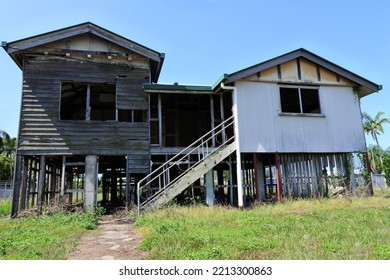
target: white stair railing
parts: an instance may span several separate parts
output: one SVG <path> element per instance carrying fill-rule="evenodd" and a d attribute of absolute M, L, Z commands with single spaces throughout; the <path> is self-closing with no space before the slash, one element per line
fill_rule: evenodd
<path fill-rule="evenodd" d="M 184 149 L 148 175 L 138 182 L 137 187 L 137 199 L 138 215 L 140 215 L 142 209 L 150 204 L 173 187 L 175 183 L 189 172 L 196 166 L 203 162 L 209 156 L 227 145 L 232 143 L 235 137 L 232 131 L 231 136 L 227 136 L 226 130 L 233 131 L 234 122 L 233 115 Z M 185 164 L 188 166 L 179 176 L 171 179 L 171 171 L 173 167 Z M 192 155 L 197 155 L 197 161 L 191 165 L 190 156 Z M 211 145 L 214 141 L 215 146 Z"/>

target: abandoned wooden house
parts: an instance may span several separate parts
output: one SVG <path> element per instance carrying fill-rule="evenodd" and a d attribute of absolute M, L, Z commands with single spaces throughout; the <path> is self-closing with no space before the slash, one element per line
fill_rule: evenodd
<path fill-rule="evenodd" d="M 366 150 L 361 118 L 360 98 L 381 90 L 380 86 L 304 49 L 299 49 L 231 74 L 225 74 L 212 86 L 202 86 L 158 83 L 165 55 L 88 22 L 9 43 L 2 42 L 2 46 L 23 72 L 23 84 L 12 215 L 16 215 L 20 210 L 54 203 L 83 201 L 85 208 L 96 205 L 98 201 L 104 205 L 138 205 L 139 211 L 166 203 L 175 198 L 179 201 L 199 197 L 211 205 L 218 203 L 242 206 L 250 201 L 299 197 L 321 196 L 327 194 L 327 175 L 345 179 L 353 185 L 350 156 L 353 152 Z"/>

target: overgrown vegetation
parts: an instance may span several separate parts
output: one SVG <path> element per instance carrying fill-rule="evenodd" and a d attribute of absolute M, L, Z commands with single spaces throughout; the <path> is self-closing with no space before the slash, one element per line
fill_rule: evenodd
<path fill-rule="evenodd" d="M 2 217 L 0 221 L 0 260 L 12 259 L 15 260 L 45 260 L 66 259 L 69 252 L 74 249 L 80 236 L 87 231 L 96 227 L 101 211 L 88 211 L 85 213 L 71 213 L 59 212 L 52 214 L 44 214 L 40 216 L 31 216 L 13 219 L 4 218 L 10 213 L 10 201 L 0 202 L 0 217 Z"/>
<path fill-rule="evenodd" d="M 256 207 L 250 210 L 229 209 L 224 207 L 209 208 L 204 206 L 182 207 L 172 207 L 156 212 L 146 214 L 137 220 L 136 224 L 145 237 L 140 247 L 148 251 L 150 259 L 338 259 L 390 259 L 390 201 L 388 191 L 375 190 L 378 197 L 364 198 L 307 200 L 287 201 L 283 203 Z"/>
<path fill-rule="evenodd" d="M 5 200 L 0 200 L 0 218 L 5 217 L 9 215 L 10 215 L 11 211 L 11 200 L 7 199 Z"/>

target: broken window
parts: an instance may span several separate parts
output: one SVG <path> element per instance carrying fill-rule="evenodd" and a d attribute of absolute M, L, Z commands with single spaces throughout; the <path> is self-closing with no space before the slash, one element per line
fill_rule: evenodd
<path fill-rule="evenodd" d="M 62 120 L 95 120 L 99 121 L 116 120 L 116 88 L 115 84 L 103 83 L 92 83 L 70 82 L 62 82 L 61 87 L 61 95 L 60 118 Z"/>
<path fill-rule="evenodd" d="M 318 88 L 302 87 L 280 87 L 280 91 L 281 109 L 283 113 L 298 113 L 317 114 L 321 113 L 320 109 L 319 94 Z"/>

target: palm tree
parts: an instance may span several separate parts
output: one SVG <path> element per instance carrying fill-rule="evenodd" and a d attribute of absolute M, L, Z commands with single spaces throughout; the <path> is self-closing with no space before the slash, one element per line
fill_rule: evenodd
<path fill-rule="evenodd" d="M 10 141 L 11 138 L 8 133 L 2 130 L 0 130 L 0 153 L 2 153 L 4 147 L 6 142 Z"/>
<path fill-rule="evenodd" d="M 367 134 L 371 134 L 371 135 L 376 142 L 379 153 L 379 156 L 382 169 L 383 169 L 383 163 L 382 154 L 379 143 L 378 139 L 378 135 L 382 133 L 384 133 L 383 124 L 388 123 L 390 123 L 390 119 L 382 117 L 384 114 L 384 112 L 378 112 L 374 118 L 372 118 L 369 114 L 365 113 L 362 114 L 363 118 L 363 124 L 364 132 Z"/>

